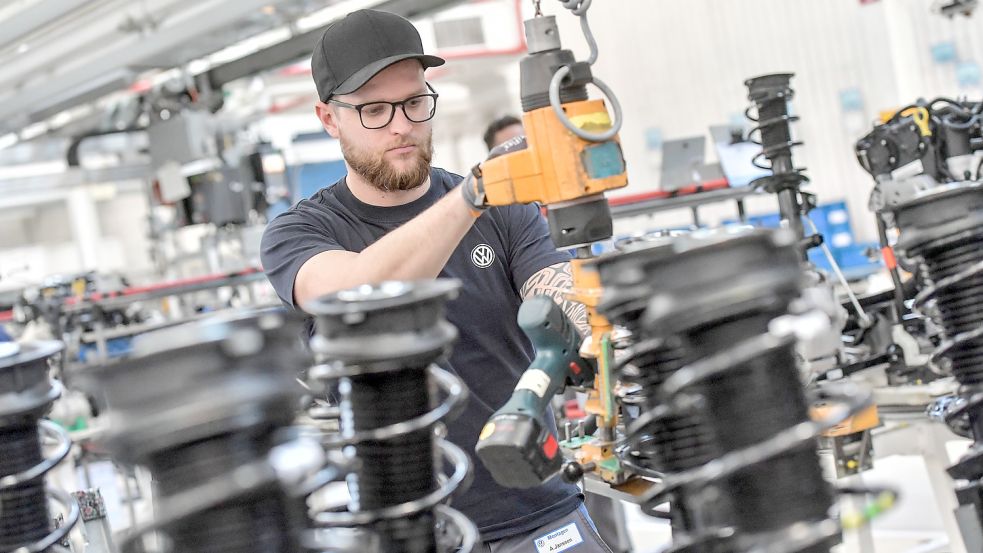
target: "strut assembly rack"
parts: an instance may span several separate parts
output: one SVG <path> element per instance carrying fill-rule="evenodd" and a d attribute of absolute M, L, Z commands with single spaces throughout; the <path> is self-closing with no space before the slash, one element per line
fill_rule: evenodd
<path fill-rule="evenodd" d="M 294 378 L 311 362 L 301 339 L 303 322 L 277 308 L 246 313 L 233 317 L 215 317 L 143 335 L 134 343 L 134 356 L 120 363 L 101 367 L 82 376 L 82 385 L 108 407 L 109 431 L 103 443 L 118 462 L 146 467 L 155 478 L 157 499 L 154 519 L 131 530 L 120 545 L 123 552 L 143 550 L 142 538 L 151 533 L 162 533 L 175 552 L 200 553 L 219 551 L 234 553 L 299 553 L 302 530 L 306 525 L 301 486 L 303 480 L 322 468 L 324 452 L 316 442 L 298 437 L 288 430 L 301 394 Z"/>
<path fill-rule="evenodd" d="M 0 353 L 0 468 L 0 551 L 31 553 L 66 550 L 57 544 L 67 537 L 80 518 L 80 510 L 75 500 L 66 492 L 45 486 L 44 476 L 68 456 L 71 449 L 71 441 L 67 433 L 57 425 L 41 418 L 62 393 L 62 385 L 48 376 L 49 361 L 63 350 L 60 342 L 47 341 L 23 344 L 2 343 Z M 53 530 L 48 505 L 49 496 L 55 500 L 66 514 L 64 523 Z M 46 459 L 41 448 L 44 440 L 57 444 Z"/>
<path fill-rule="evenodd" d="M 328 449 L 350 448 L 359 463 L 349 482 L 353 499 L 347 511 L 318 513 L 313 517 L 316 528 L 361 527 L 379 540 L 379 550 L 430 553 L 455 548 L 459 539 L 461 553 L 471 552 L 478 540 L 477 529 L 462 514 L 442 504 L 471 482 L 470 460 L 463 450 L 434 434 L 435 427 L 462 412 L 468 391 L 459 378 L 436 365 L 457 336 L 457 330 L 444 319 L 445 303 L 456 297 L 459 282 L 449 280 L 407 282 L 388 282 L 375 286 L 365 286 L 323 297 L 304 307 L 315 316 L 317 333 L 310 343 L 320 362 L 309 371 L 310 388 L 323 390 L 337 385 L 342 397 L 340 413 L 341 433 L 323 432 L 320 443 Z M 435 455 L 440 459 L 454 470 L 449 477 L 435 470 Z M 457 534 L 442 537 L 436 528 L 454 529 Z M 439 389 L 445 398 L 438 404 L 434 388 Z"/>
<path fill-rule="evenodd" d="M 647 511 L 669 499 L 674 527 L 680 530 L 672 551 L 728 553 L 749 551 L 802 552 L 826 551 L 839 540 L 840 527 L 830 513 L 835 493 L 822 477 L 814 437 L 870 405 L 870 395 L 851 385 L 824 386 L 810 399 L 801 384 L 794 349 L 798 336 L 791 330 L 810 326 L 796 323 L 812 311 L 798 298 L 804 283 L 795 236 L 788 232 L 755 231 L 699 237 L 683 237 L 604 257 L 597 264 L 605 290 L 601 313 L 632 332 L 633 342 L 616 366 L 619 377 L 639 389 L 629 403 L 642 406 L 638 417 L 626 421 L 626 438 L 618 449 L 620 460 L 641 474 L 662 479 L 638 498 Z M 809 405 L 817 401 L 834 405 L 825 420 L 810 420 Z M 872 493 L 868 490 L 853 490 L 849 493 Z"/>
<path fill-rule="evenodd" d="M 958 463 L 949 469 L 950 476 L 959 481 L 956 492 L 963 510 L 968 511 L 969 517 L 983 526 L 983 465 L 983 352 L 983 182 L 961 182 L 941 186 L 915 196 L 912 200 L 893 207 L 894 219 L 903 236 L 896 247 L 901 254 L 917 262 L 925 284 L 915 298 L 915 307 L 932 316 L 942 327 L 943 339 L 932 355 L 933 361 L 948 369 L 960 385 L 959 400 L 948 404 L 943 416 L 947 423 L 958 433 L 973 438 L 973 445 Z"/>

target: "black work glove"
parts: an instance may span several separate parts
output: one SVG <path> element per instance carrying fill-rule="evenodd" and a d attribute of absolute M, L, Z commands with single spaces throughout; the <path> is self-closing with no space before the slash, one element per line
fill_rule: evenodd
<path fill-rule="evenodd" d="M 474 209 L 478 211 L 482 211 L 488 207 L 482 176 L 481 164 L 474 166 L 461 184 L 462 188 L 462 194 L 469 205 Z M 527 144 L 525 136 L 517 136 L 497 146 L 490 151 L 486 161 L 514 151 L 521 150 L 527 148 Z"/>
<path fill-rule="evenodd" d="M 481 173 L 480 166 L 476 164 L 461 183 L 462 195 L 471 208 L 480 212 L 487 209 L 486 197 Z"/>

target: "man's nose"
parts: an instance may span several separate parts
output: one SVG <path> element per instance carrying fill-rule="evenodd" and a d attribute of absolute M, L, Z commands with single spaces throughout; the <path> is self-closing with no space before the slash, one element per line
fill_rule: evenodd
<path fill-rule="evenodd" d="M 401 106 L 395 108 L 395 112 L 393 118 L 389 125 L 389 129 L 391 133 L 401 135 L 409 134 L 412 131 L 414 123 L 407 118 Z"/>

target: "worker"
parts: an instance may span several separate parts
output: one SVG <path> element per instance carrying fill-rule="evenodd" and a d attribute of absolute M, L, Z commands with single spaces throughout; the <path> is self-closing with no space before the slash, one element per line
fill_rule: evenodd
<path fill-rule="evenodd" d="M 556 478 L 537 488 L 519 490 L 500 487 L 472 454 L 483 424 L 509 397 L 520 376 L 533 358 L 532 348 L 515 320 L 522 299 L 539 294 L 553 295 L 570 317 L 583 324 L 586 314 L 582 306 L 561 297 L 571 282 L 568 255 L 557 251 L 549 237 L 548 228 L 535 204 L 486 208 L 473 187 L 461 186 L 462 177 L 432 166 L 432 122 L 440 93 L 425 80 L 424 69 L 445 63 L 441 58 L 424 54 L 420 36 L 410 22 L 392 13 L 361 9 L 331 24 L 313 48 L 312 71 L 318 96 L 314 111 L 328 134 L 340 141 L 348 175 L 275 218 L 264 233 L 261 251 L 263 267 L 282 301 L 298 308 L 320 296 L 363 284 L 442 277 L 459 279 L 463 284 L 458 298 L 449 303 L 447 317 L 460 333 L 446 366 L 463 378 L 472 393 L 464 413 L 448 425 L 449 439 L 471 454 L 475 472 L 473 484 L 453 504 L 478 525 L 483 545 L 477 550 L 496 553 L 560 551 L 576 545 L 578 552 L 611 552 L 597 534 L 578 489 Z"/>
<path fill-rule="evenodd" d="M 483 139 L 489 151 L 495 147 L 515 137 L 524 135 L 524 131 L 521 120 L 512 115 L 505 115 L 493 121 L 487 128 L 483 136 Z"/>

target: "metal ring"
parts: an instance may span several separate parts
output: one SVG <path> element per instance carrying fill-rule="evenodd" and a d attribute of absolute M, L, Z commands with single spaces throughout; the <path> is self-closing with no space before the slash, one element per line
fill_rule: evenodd
<path fill-rule="evenodd" d="M 68 553 L 65 549 L 56 544 L 67 536 L 78 522 L 80 518 L 80 508 L 76 500 L 66 492 L 53 488 L 46 488 L 47 493 L 61 505 L 67 513 L 64 524 L 54 530 L 42 539 L 30 545 L 17 548 L 9 553 L 41 553 L 53 549 Z"/>
<path fill-rule="evenodd" d="M 72 445 L 69 435 L 63 428 L 48 420 L 43 419 L 38 421 L 42 434 L 46 433 L 47 437 L 58 440 L 58 448 L 52 455 L 36 465 L 22 472 L 0 478 L 0 489 L 6 489 L 39 478 L 51 470 L 67 457 L 71 449 Z"/>
<path fill-rule="evenodd" d="M 249 493 L 262 486 L 280 481 L 275 472 L 265 458 L 239 467 L 230 474 L 210 480 L 204 484 L 183 491 L 161 502 L 153 521 L 133 527 L 121 539 L 120 550 L 125 553 L 142 553 L 143 549 L 133 549 L 139 539 L 152 532 L 156 532 L 171 524 Z"/>
<path fill-rule="evenodd" d="M 161 502 L 153 521 L 132 528 L 124 536 L 120 545 L 121 552 L 130 552 L 138 539 L 149 533 L 159 531 L 169 525 L 195 514 L 217 506 L 267 485 L 283 481 L 267 457 L 238 467 L 230 474 L 213 479 L 205 483 L 186 490 Z M 291 489 L 287 488 L 288 493 L 303 494 L 305 486 L 319 477 L 325 477 L 333 468 L 328 466 Z"/>
<path fill-rule="evenodd" d="M 767 127 L 779 124 L 795 122 L 801 120 L 800 116 L 787 114 L 779 116 L 764 120 L 763 121 L 757 118 L 751 119 L 750 116 L 747 117 L 757 124 L 747 131 L 749 136 L 754 133 L 758 132 Z"/>
<path fill-rule="evenodd" d="M 796 338 L 793 333 L 777 336 L 771 333 L 764 333 L 738 344 L 731 348 L 697 361 L 678 370 L 663 383 L 659 390 L 668 400 L 679 394 L 682 390 L 702 381 L 727 371 L 736 365 L 742 364 L 750 360 L 777 350 L 795 343 Z"/>
<path fill-rule="evenodd" d="M 619 443 L 615 448 L 614 452 L 623 466 L 641 476 L 661 480 L 664 476 L 663 472 L 641 466 L 634 461 L 640 457 L 632 453 L 632 450 L 637 448 L 631 446 L 636 446 L 641 447 L 643 444 L 643 440 L 649 440 L 654 439 L 654 435 L 648 434 L 635 439 L 629 438 L 624 441 Z"/>
<path fill-rule="evenodd" d="M 930 356 L 933 362 L 945 356 L 955 347 L 960 345 L 968 341 L 976 339 L 983 336 L 983 325 L 973 330 L 957 334 L 950 339 L 943 340 Z"/>
<path fill-rule="evenodd" d="M 819 421 L 804 421 L 779 432 L 770 438 L 763 440 L 739 450 L 733 451 L 709 462 L 701 467 L 666 476 L 661 485 L 652 488 L 640 497 L 642 503 L 647 504 L 676 489 L 703 481 L 709 482 L 718 480 L 748 466 L 767 460 L 814 438 L 818 435 L 858 413 L 872 403 L 872 393 L 852 383 L 836 384 L 841 389 L 840 394 L 828 393 L 828 397 L 844 405 L 839 411 L 832 410 L 830 415 Z"/>
<path fill-rule="evenodd" d="M 956 274 L 941 279 L 933 285 L 926 288 L 915 297 L 915 305 L 919 307 L 924 306 L 926 302 L 932 298 L 940 291 L 983 272 L 983 260 L 970 266 Z"/>
<path fill-rule="evenodd" d="M 41 419 L 37 421 L 40 436 L 49 438 L 57 442 L 57 448 L 40 462 L 26 470 L 0 478 L 0 490 L 8 489 L 41 478 L 68 457 L 72 447 L 72 442 L 67 430 L 47 419 Z M 52 550 L 67 551 L 56 544 L 68 535 L 80 519 L 80 508 L 76 500 L 69 494 L 59 489 L 45 487 L 47 495 L 61 505 L 66 513 L 65 523 L 37 542 L 16 548 L 10 553 L 38 553 Z M 63 385 L 57 380 L 52 380 L 48 396 L 51 401 L 60 396 L 64 389 Z"/>
<path fill-rule="evenodd" d="M 438 504 L 433 508 L 438 520 L 452 525 L 456 527 L 461 537 L 461 544 L 453 550 L 453 553 L 472 553 L 480 540 L 480 536 L 473 522 L 458 511 L 446 505 Z M 328 551 L 332 553 L 362 553 L 363 548 L 357 550 L 339 546 L 330 542 L 330 534 L 323 533 L 328 527 L 305 531 L 301 540 L 303 548 L 310 551 Z"/>
<path fill-rule="evenodd" d="M 356 512 L 320 512 L 313 517 L 316 527 L 345 527 L 366 525 L 380 520 L 402 518 L 430 509 L 451 497 L 455 491 L 472 477 L 468 456 L 457 446 L 447 441 L 441 439 L 436 442 L 445 461 L 455 467 L 454 473 L 441 484 L 437 489 L 418 499 L 400 504 L 380 509 Z"/>
<path fill-rule="evenodd" d="M 611 89 L 600 79 L 593 77 L 591 82 L 609 99 L 614 113 L 614 120 L 610 129 L 599 134 L 590 133 L 579 128 L 572 123 L 563 110 L 559 94 L 559 87 L 561 80 L 571 72 L 569 66 L 562 66 L 554 73 L 549 86 L 549 95 L 550 103 L 558 119 L 572 133 L 582 139 L 591 142 L 603 142 L 609 140 L 618 134 L 623 124 L 623 119 L 621 105 Z"/>
<path fill-rule="evenodd" d="M 434 507 L 438 517 L 452 524 L 457 527 L 462 537 L 461 545 L 455 551 L 455 553 L 472 553 L 479 540 L 479 533 L 474 523 L 460 512 L 446 505 L 440 504 Z"/>
<path fill-rule="evenodd" d="M 458 377 L 436 365 L 431 365 L 428 369 L 438 385 L 448 396 L 442 403 L 432 410 L 413 419 L 402 421 L 376 429 L 345 434 L 322 435 L 322 444 L 326 447 L 337 447 L 359 443 L 366 441 L 376 441 L 389 439 L 430 427 L 443 420 L 457 415 L 464 408 L 468 395 L 468 390 Z"/>
<path fill-rule="evenodd" d="M 645 427 L 652 423 L 678 413 L 678 406 L 672 406 L 663 403 L 657 405 L 653 408 L 645 411 L 631 423 L 630 427 L 626 429 L 626 434 L 630 437 L 636 434 L 643 433 Z"/>
<path fill-rule="evenodd" d="M 661 337 L 644 339 L 628 347 L 624 352 L 620 359 L 616 360 L 614 366 L 612 367 L 614 371 L 621 371 L 625 369 L 627 365 L 633 364 L 641 356 L 650 353 L 667 341 Z M 622 311 L 628 311 L 628 308 L 612 314 L 613 310 L 608 311 L 609 319 L 616 318 Z M 637 300 L 631 303 L 643 306 L 649 302 Z M 625 301 L 625 306 L 629 303 Z"/>
<path fill-rule="evenodd" d="M 571 11 L 574 15 L 583 16 L 589 8 L 593 0 L 560 0 L 563 7 Z"/>

